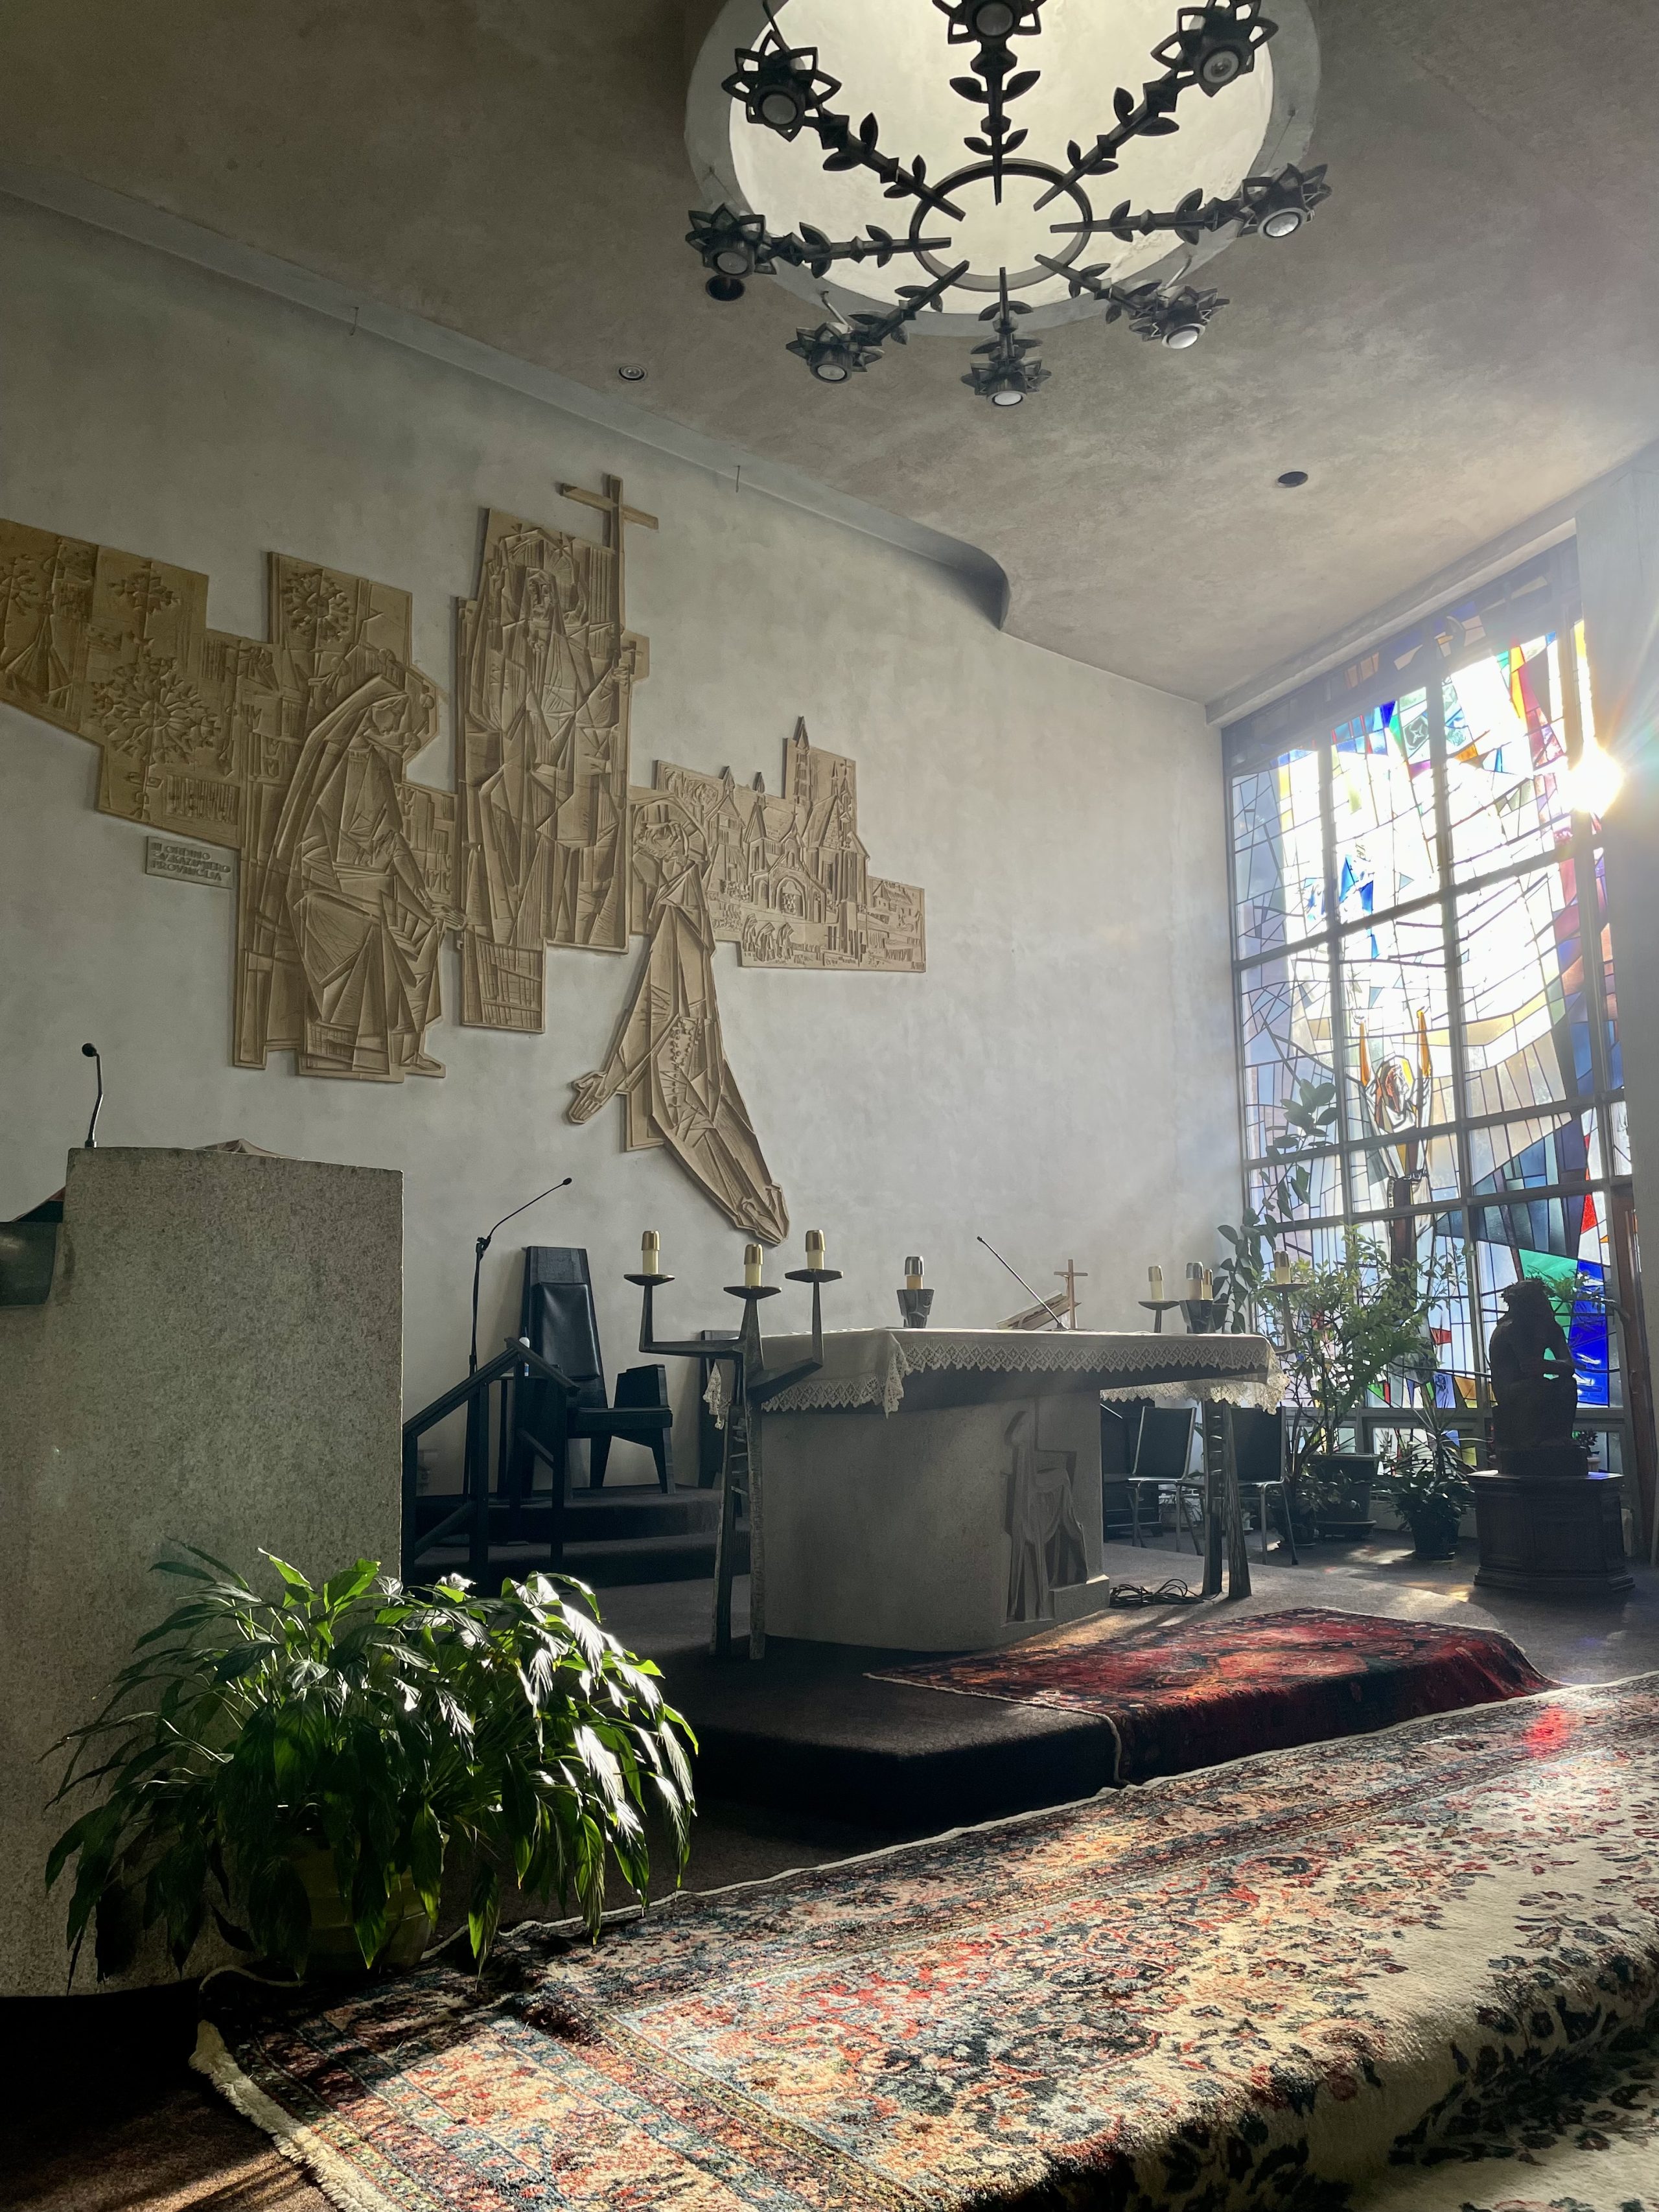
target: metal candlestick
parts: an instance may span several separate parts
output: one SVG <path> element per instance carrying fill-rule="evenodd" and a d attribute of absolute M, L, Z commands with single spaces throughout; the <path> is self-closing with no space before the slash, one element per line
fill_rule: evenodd
<path fill-rule="evenodd" d="M 653 1293 L 674 1279 L 672 1276 L 630 1273 L 624 1279 L 642 1287 L 641 1352 L 658 1357 L 674 1356 L 733 1365 L 733 1384 L 726 1413 L 710 1650 L 715 1657 L 731 1656 L 732 1644 L 731 1617 L 738 1500 L 746 1494 L 749 1510 L 750 1561 L 750 1658 L 763 1657 L 765 1647 L 765 1600 L 761 1409 L 782 1391 L 820 1370 L 823 1363 L 821 1295 L 822 1285 L 841 1279 L 840 1271 L 808 1268 L 789 1272 L 787 1279 L 812 1285 L 811 1357 L 783 1370 L 766 1369 L 757 1312 L 762 1301 L 779 1294 L 778 1285 L 726 1285 L 726 1293 L 744 1302 L 743 1324 L 736 1343 L 714 1346 L 706 1338 L 686 1341 L 658 1339 L 654 1333 Z"/>
<path fill-rule="evenodd" d="M 1181 1307 L 1184 1302 L 1178 1299 L 1144 1299 L 1139 1302 L 1143 1310 L 1153 1311 L 1155 1317 L 1153 1333 L 1162 1334 L 1164 1316 L 1166 1312 Z"/>

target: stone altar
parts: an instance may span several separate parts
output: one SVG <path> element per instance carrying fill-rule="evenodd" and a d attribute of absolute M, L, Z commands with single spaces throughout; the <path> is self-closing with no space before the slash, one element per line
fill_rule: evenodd
<path fill-rule="evenodd" d="M 1102 1394 L 1166 1401 L 1274 1405 L 1281 1389 L 1270 1346 L 1257 1336 L 1182 1337 L 1095 1332 L 923 1331 L 872 1329 L 826 1334 L 823 1370 L 775 1397 L 764 1413 L 764 1486 L 751 1516 L 751 1607 L 770 1635 L 912 1650 L 990 1649 L 1094 1610 L 1103 1602 L 1099 1409 Z M 781 1369 L 806 1353 L 806 1339 L 767 1339 L 767 1364 Z"/>

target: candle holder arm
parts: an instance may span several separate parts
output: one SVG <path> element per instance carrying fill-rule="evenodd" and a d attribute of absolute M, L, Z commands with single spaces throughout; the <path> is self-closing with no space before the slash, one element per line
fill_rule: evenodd
<path fill-rule="evenodd" d="M 669 1275 L 651 1276 L 630 1272 L 623 1279 L 642 1288 L 642 1310 L 639 1348 L 641 1353 L 656 1357 L 708 1358 L 709 1351 L 708 1342 L 658 1340 L 654 1330 L 653 1292 L 676 1279 Z"/>

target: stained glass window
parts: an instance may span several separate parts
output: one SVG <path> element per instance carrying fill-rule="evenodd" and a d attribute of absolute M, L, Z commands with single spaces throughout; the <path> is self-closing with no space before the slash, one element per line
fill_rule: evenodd
<path fill-rule="evenodd" d="M 1629 1257 L 1633 1235 L 1613 945 L 1597 823 L 1573 811 L 1569 769 L 1595 732 L 1572 547 L 1566 545 L 1273 705 L 1228 732 L 1247 1195 L 1259 1207 L 1280 1182 L 1287 1109 L 1307 1082 L 1336 1083 L 1338 1120 L 1328 1141 L 1305 1152 L 1310 1188 L 1290 1243 L 1308 1257 L 1335 1258 L 1351 1229 L 1398 1246 L 1406 1237 L 1444 1279 L 1432 1320 L 1441 1402 L 1469 1408 L 1471 1443 L 1486 1436 L 1486 1345 L 1508 1285 L 1531 1275 L 1548 1283 L 1569 1337 L 1601 1465 L 1627 1460 L 1615 1249 Z"/>

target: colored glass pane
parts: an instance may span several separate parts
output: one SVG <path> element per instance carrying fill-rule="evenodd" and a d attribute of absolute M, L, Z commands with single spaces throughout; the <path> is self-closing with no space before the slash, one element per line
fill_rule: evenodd
<path fill-rule="evenodd" d="M 1455 872 L 1461 879 L 1485 873 L 1529 855 L 1543 855 L 1571 833 L 1571 808 L 1566 792 L 1566 749 L 1560 720 L 1559 653 L 1553 635 L 1480 658 L 1445 679 L 1443 692 L 1448 816 Z"/>
<path fill-rule="evenodd" d="M 1346 933 L 1340 944 L 1348 1039 L 1345 1059 L 1352 1130 L 1367 1143 L 1382 1146 L 1393 1174 L 1413 1172 L 1410 1132 L 1453 1118 L 1454 1101 L 1443 930 L 1438 904 L 1425 910 Z"/>
<path fill-rule="evenodd" d="M 1594 1088 L 1589 1006 L 1584 988 L 1576 865 L 1569 856 L 1556 866 L 1459 895 L 1458 925 L 1467 1041 L 1468 1109 L 1473 1116 L 1522 1112 L 1534 1106 L 1589 1094 Z"/>
<path fill-rule="evenodd" d="M 1538 1116 L 1472 1128 L 1468 1137 L 1472 1194 L 1486 1195 L 1536 1188 L 1551 1188 L 1595 1180 L 1606 1175 L 1595 1115 L 1588 1112 L 1579 1115 Z"/>
<path fill-rule="evenodd" d="M 1622 1055 L 1618 1017 L 1617 994 L 1611 932 L 1607 916 L 1607 894 L 1605 854 L 1598 850 L 1595 860 L 1598 915 L 1606 1011 L 1606 1045 L 1608 1089 L 1617 1091 L 1623 1089 Z"/>
<path fill-rule="evenodd" d="M 1355 1209 L 1360 1212 L 1385 1212 L 1395 1206 L 1394 1183 L 1407 1171 L 1413 1176 L 1413 1200 L 1419 1204 L 1425 1199 L 1452 1199 L 1461 1194 L 1460 1164 L 1455 1139 L 1449 1132 L 1417 1140 L 1413 1162 L 1407 1168 L 1397 1144 L 1385 1144 L 1373 1136 L 1354 1149 L 1351 1173 Z"/>
<path fill-rule="evenodd" d="M 1290 1164 L 1307 1169 L 1308 1198 L 1303 1199 L 1286 1183 L 1285 1163 L 1273 1162 L 1251 1168 L 1249 1176 L 1249 1202 L 1258 1212 L 1280 1217 L 1287 1214 L 1310 1219 L 1340 1216 L 1344 1209 L 1339 1156 L 1330 1152 L 1306 1155 Z"/>
<path fill-rule="evenodd" d="M 1334 863 L 1339 917 L 1350 922 L 1435 891 L 1438 884 L 1431 746 L 1425 694 L 1420 690 L 1340 726 L 1333 735 L 1332 803 L 1334 834 Z"/>
<path fill-rule="evenodd" d="M 1247 1153 L 1253 1158 L 1262 1158 L 1285 1132 L 1285 1113 L 1304 1083 L 1332 1080 L 1329 963 L 1323 945 L 1267 960 L 1245 971 L 1241 981 L 1243 1041 Z"/>
<path fill-rule="evenodd" d="M 1288 751 L 1273 763 L 1232 779 L 1232 808 L 1237 952 L 1244 957 L 1305 939 L 1324 925 L 1324 868 L 1318 756 L 1314 750 Z"/>

